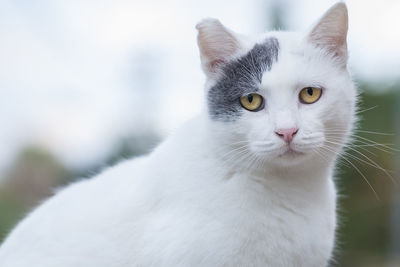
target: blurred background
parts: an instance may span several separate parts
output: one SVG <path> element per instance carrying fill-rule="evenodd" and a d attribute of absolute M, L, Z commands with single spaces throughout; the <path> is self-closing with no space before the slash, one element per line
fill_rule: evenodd
<path fill-rule="evenodd" d="M 123 159 L 147 153 L 181 123 L 201 110 L 202 104 L 204 76 L 201 72 L 194 25 L 202 18 L 215 17 L 237 32 L 254 34 L 273 29 L 304 31 L 336 1 L 289 0 L 281 1 L 266 0 L 198 1 L 159 0 L 137 1 L 116 0 L 112 1 L 44 0 L 1 0 L 0 8 L 0 242 L 22 217 L 56 189 L 81 177 L 90 177 L 104 167 Z M 400 19 L 400 2 L 396 0 L 373 1 L 349 0 L 350 29 L 349 33 L 350 67 L 360 88 L 360 129 L 356 134 L 356 142 L 346 153 L 340 163 L 337 183 L 341 194 L 339 239 L 335 266 L 400 266 L 400 157 L 398 151 L 400 140 Z"/>

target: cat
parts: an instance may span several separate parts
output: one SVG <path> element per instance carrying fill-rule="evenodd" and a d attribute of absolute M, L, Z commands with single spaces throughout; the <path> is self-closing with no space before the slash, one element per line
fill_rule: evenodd
<path fill-rule="evenodd" d="M 196 26 L 202 67 L 206 75 L 206 105 L 204 112 L 187 122 L 149 155 L 125 161 L 107 169 L 95 177 L 77 182 L 63 189 L 41 205 L 17 225 L 0 248 L 0 267 L 53 266 L 61 267 L 180 266 L 328 266 L 335 243 L 336 213 L 336 193 L 333 177 L 336 160 L 354 129 L 357 91 L 347 67 L 347 39 L 348 20 L 346 4 L 340 2 L 331 7 L 306 33 L 268 32 L 257 37 L 240 35 L 228 29 L 215 19 L 205 19 Z"/>

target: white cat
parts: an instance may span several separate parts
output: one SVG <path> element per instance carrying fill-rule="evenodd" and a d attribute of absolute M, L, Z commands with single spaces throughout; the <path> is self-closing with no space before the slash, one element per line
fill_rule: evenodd
<path fill-rule="evenodd" d="M 108 169 L 96 177 L 73 184 L 59 192 L 36 209 L 15 228 L 0 248 L 0 267 L 51 267 L 193 266 L 326 266 L 330 260 L 334 244 L 336 220 L 336 194 L 332 176 L 337 156 L 351 133 L 355 119 L 356 90 L 346 66 L 347 60 L 347 10 L 344 3 L 337 3 L 305 34 L 282 32 L 270 32 L 256 38 L 239 35 L 225 28 L 217 19 L 207 19 L 197 24 L 199 45 L 203 68 L 206 74 L 207 107 L 204 113 L 186 123 L 148 156 L 124 162 Z"/>

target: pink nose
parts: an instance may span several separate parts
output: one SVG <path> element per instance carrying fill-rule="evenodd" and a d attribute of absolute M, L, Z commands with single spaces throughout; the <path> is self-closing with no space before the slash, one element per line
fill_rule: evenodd
<path fill-rule="evenodd" d="M 298 129 L 296 128 L 290 128 L 286 129 L 280 129 L 275 132 L 278 136 L 282 138 L 288 143 L 290 143 L 292 140 L 294 136 L 298 131 Z"/>

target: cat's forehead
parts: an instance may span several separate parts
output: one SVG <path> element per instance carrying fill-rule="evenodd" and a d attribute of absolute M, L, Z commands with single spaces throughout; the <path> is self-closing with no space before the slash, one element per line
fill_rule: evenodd
<path fill-rule="evenodd" d="M 320 50 L 309 43 L 303 34 L 291 32 L 275 32 L 267 35 L 277 39 L 279 43 L 279 51 L 278 58 L 267 72 L 263 74 L 260 86 L 266 88 L 276 91 L 292 90 L 297 87 L 306 86 L 322 86 L 329 77 L 333 76 L 338 70 L 337 66 L 325 55 L 324 51 Z"/>

